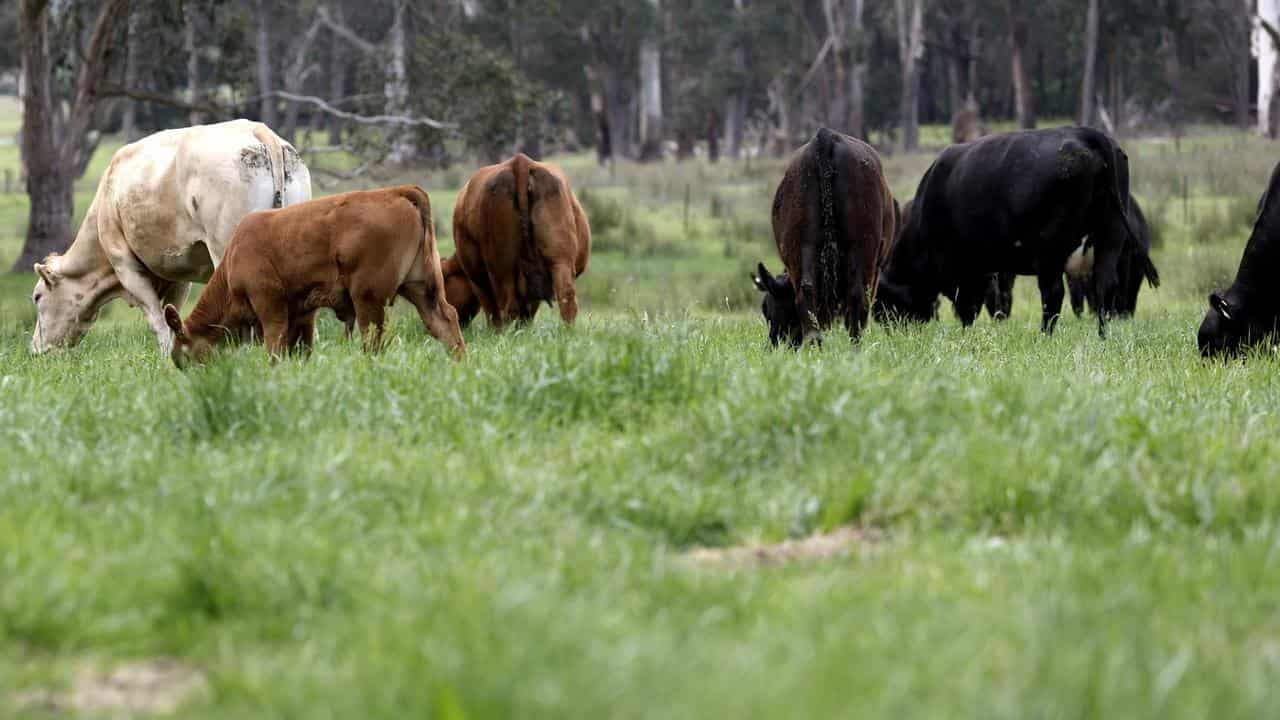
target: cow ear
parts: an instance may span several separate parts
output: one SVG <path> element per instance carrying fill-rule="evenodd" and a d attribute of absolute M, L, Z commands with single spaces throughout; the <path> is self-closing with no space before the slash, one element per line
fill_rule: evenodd
<path fill-rule="evenodd" d="M 771 293 L 772 277 L 768 272 L 763 263 L 758 263 L 756 274 L 751 277 L 759 291 L 767 293 Z"/>
<path fill-rule="evenodd" d="M 1209 300 L 1211 307 L 1218 311 L 1223 318 L 1229 321 L 1232 320 L 1234 310 L 1226 300 L 1217 293 L 1210 294 Z"/>
<path fill-rule="evenodd" d="M 167 324 L 177 338 L 185 338 L 186 334 L 180 314 L 176 307 L 171 304 L 167 304 L 164 309 L 164 317 Z"/>
<path fill-rule="evenodd" d="M 44 281 L 51 289 L 56 284 L 58 277 L 53 270 L 43 263 L 35 263 L 33 269 Z"/>

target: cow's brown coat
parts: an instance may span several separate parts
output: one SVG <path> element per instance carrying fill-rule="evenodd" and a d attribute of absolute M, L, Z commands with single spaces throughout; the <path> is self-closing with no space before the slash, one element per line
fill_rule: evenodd
<path fill-rule="evenodd" d="M 347 193 L 247 216 L 236 229 L 225 256 L 185 324 L 172 304 L 164 309 L 167 322 L 176 335 L 173 357 L 180 366 L 190 359 L 200 360 L 221 341 L 259 334 L 272 356 L 312 346 L 316 310 L 331 307 L 341 320 L 356 319 L 368 350 L 380 348 L 386 307 L 401 295 L 414 305 L 428 331 L 459 355 L 466 351 L 454 309 L 447 303 L 428 196 L 419 186 L 402 186 L 377 190 Z"/>
<path fill-rule="evenodd" d="M 494 326 L 500 328 L 510 321 L 531 321 L 540 303 L 556 301 L 563 321 L 573 325 L 579 309 L 574 280 L 586 270 L 590 254 L 591 238 L 587 218 L 561 170 L 555 165 L 536 162 L 520 153 L 508 161 L 478 170 L 459 194 L 454 211 L 454 236 L 457 260 L 468 279 L 476 300 Z"/>

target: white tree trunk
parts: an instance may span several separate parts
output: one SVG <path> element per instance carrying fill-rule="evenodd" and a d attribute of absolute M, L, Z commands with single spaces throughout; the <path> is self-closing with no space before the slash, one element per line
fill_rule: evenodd
<path fill-rule="evenodd" d="M 662 159 L 663 121 L 661 75 L 660 31 L 646 38 L 642 43 L 640 50 L 641 100 L 640 129 L 641 143 L 639 159 L 643 161 L 653 161 Z M 651 0 L 657 14 L 661 13 L 660 0 Z"/>
<path fill-rule="evenodd" d="M 1255 22 L 1254 41 L 1254 52 L 1258 60 L 1258 94 L 1257 98 L 1258 116 L 1258 133 L 1267 135 L 1271 126 L 1270 115 L 1271 100 L 1275 92 L 1275 84 L 1267 80 L 1272 79 L 1277 61 L 1277 48 L 1267 33 Z M 1280 0 L 1258 0 L 1257 16 L 1259 20 L 1267 22 L 1274 28 L 1280 28 Z"/>
<path fill-rule="evenodd" d="M 387 102 L 388 114 L 400 116 L 408 116 L 408 91 L 406 49 L 406 0 L 396 0 L 393 24 L 388 33 L 388 46 L 389 54 L 384 92 Z M 395 130 L 388 161 L 393 164 L 402 164 L 413 157 L 415 150 L 407 128 Z"/>

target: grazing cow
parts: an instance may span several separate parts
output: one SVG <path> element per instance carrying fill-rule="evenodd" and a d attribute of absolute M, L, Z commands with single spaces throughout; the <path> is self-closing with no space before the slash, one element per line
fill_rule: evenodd
<path fill-rule="evenodd" d="M 877 315 L 926 322 L 934 316 L 933 305 L 939 294 L 950 298 L 964 326 L 972 323 L 980 310 L 993 272 L 1037 275 L 1042 297 L 1042 331 L 1053 333 L 1064 298 L 1062 272 L 1067 260 L 1085 234 L 1094 237 L 1095 256 L 1093 291 L 1105 296 L 1116 285 L 1116 266 L 1125 244 L 1139 242 L 1126 221 L 1128 190 L 1127 156 L 1109 136 L 1088 128 L 1063 128 L 996 135 L 945 149 L 922 178 L 904 228 L 881 280 Z M 1155 286 L 1159 277 L 1145 251 L 1135 250 L 1144 276 Z M 1105 335 L 1105 316 L 1099 315 L 1099 333 Z"/>
<path fill-rule="evenodd" d="M 456 310 L 461 327 L 466 327 L 478 313 L 480 309 L 479 302 L 463 269 L 457 254 L 441 261 L 441 267 L 444 280 L 447 300 Z"/>
<path fill-rule="evenodd" d="M 1138 246 L 1126 244 L 1118 260 L 1117 267 L 1118 283 L 1103 304 L 1110 317 L 1131 318 L 1136 310 L 1137 297 L 1144 279 L 1141 252 L 1149 252 L 1151 243 L 1150 228 L 1137 200 L 1131 195 L 1129 199 L 1128 220 L 1137 234 Z M 1064 269 L 1072 309 L 1077 318 L 1083 315 L 1092 273 L 1092 250 L 1087 237 L 1069 257 Z M 1008 317 L 1012 307 L 1012 291 L 1016 277 L 1015 273 L 998 273 L 992 275 L 984 303 L 993 318 L 1000 320 Z M 1096 313 L 1098 308 L 1089 299 L 1089 307 Z"/>
<path fill-rule="evenodd" d="M 873 148 L 859 140 L 821 127 L 813 139 L 794 153 L 773 199 L 772 223 L 775 240 L 786 271 L 775 277 L 760 263 L 753 281 L 763 294 L 762 311 L 770 325 L 769 338 L 775 346 L 784 339 L 797 348 L 841 316 L 852 339 L 857 340 L 866 324 L 875 295 L 880 269 L 894 242 L 898 210 L 885 178 L 879 157 Z"/>
<path fill-rule="evenodd" d="M 34 266 L 38 278 L 32 296 L 38 311 L 30 349 L 37 353 L 77 344 L 88 331 L 105 303 L 120 297 L 141 308 L 165 353 L 173 341 L 163 313 L 164 304 L 182 305 L 191 282 L 206 282 L 222 258 L 238 222 L 251 212 L 306 201 L 311 197 L 310 175 L 294 148 L 261 123 L 238 120 L 160 132 L 118 149 L 102 178 L 75 240 L 65 254 L 54 254 Z"/>
<path fill-rule="evenodd" d="M 462 356 L 465 346 L 454 309 L 447 303 L 428 195 L 418 186 L 399 187 L 339 194 L 285 208 L 251 214 L 240 223 L 219 266 L 184 324 L 174 305 L 165 306 L 165 320 L 176 337 L 172 357 L 179 367 L 202 361 L 220 342 L 259 333 L 273 357 L 295 349 L 306 351 L 312 346 L 316 310 L 331 307 L 341 320 L 356 319 L 368 350 L 380 349 L 386 308 L 399 295 L 414 305 L 429 333 Z"/>
<path fill-rule="evenodd" d="M 508 161 L 479 169 L 459 193 L 454 209 L 454 236 L 457 258 L 477 300 L 493 327 L 500 328 L 512 321 L 525 322 L 533 319 L 541 302 L 557 302 L 563 322 L 572 326 L 579 310 L 574 281 L 587 269 L 592 241 L 587 218 L 562 171 L 553 164 L 536 162 L 519 153 Z"/>
<path fill-rule="evenodd" d="M 1144 266 L 1142 255 L 1149 252 L 1151 244 L 1151 231 L 1147 219 L 1135 197 L 1130 196 L 1128 218 L 1137 236 L 1138 248 L 1128 244 L 1118 259 L 1117 268 L 1118 284 L 1104 299 L 1101 308 L 1112 317 L 1127 318 L 1134 316 L 1138 296 L 1144 279 Z M 1088 291 L 1088 283 L 1092 274 L 1092 249 L 1083 246 L 1069 261 L 1066 269 L 1067 281 L 1072 308 L 1077 317 L 1082 316 L 1087 299 L 1092 312 L 1098 312 L 1098 306 L 1093 303 Z"/>
<path fill-rule="evenodd" d="M 1273 284 L 1273 274 L 1280 265 L 1280 165 L 1276 165 L 1260 200 L 1256 218 L 1233 283 L 1227 290 L 1209 295 L 1209 308 L 1199 329 L 1197 340 L 1200 352 L 1205 357 L 1237 354 L 1260 342 L 1273 339 L 1280 328 L 1280 293 Z"/>

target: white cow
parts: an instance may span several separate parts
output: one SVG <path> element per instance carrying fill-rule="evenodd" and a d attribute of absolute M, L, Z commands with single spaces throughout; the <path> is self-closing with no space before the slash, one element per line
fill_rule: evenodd
<path fill-rule="evenodd" d="M 311 196 L 310 174 L 295 149 L 265 125 L 243 120 L 159 132 L 116 151 L 73 243 L 64 255 L 53 254 L 33 267 L 39 276 L 32 295 L 38 313 L 31 348 L 36 353 L 77 344 L 90 328 L 103 305 L 119 297 L 142 310 L 166 355 L 172 344 L 172 333 L 164 320 L 163 307 L 169 303 L 182 307 L 191 282 L 206 282 L 223 255 L 236 225 L 250 212 L 307 201 Z"/>

